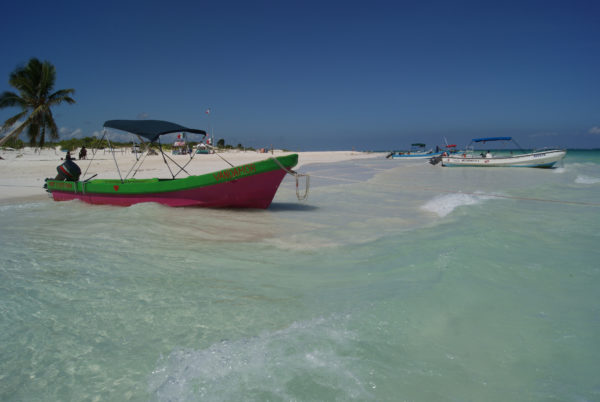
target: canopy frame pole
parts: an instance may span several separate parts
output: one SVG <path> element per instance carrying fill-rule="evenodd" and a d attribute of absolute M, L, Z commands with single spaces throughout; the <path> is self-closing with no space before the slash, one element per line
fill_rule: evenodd
<path fill-rule="evenodd" d="M 149 143 L 146 150 L 145 154 L 143 155 L 142 160 L 131 177 L 134 178 L 137 173 L 141 167 L 142 163 L 146 160 L 145 159 L 150 153 L 152 143 Z"/>
<path fill-rule="evenodd" d="M 124 180 L 121 173 L 116 159 L 114 147 L 113 147 L 111 142 L 108 136 L 106 138 L 108 143 L 111 150 L 112 155 L 121 181 L 122 184 L 124 181 Z"/>
<path fill-rule="evenodd" d="M 96 153 L 96 152 L 92 146 L 92 158 L 89 162 L 84 173 L 83 172 L 82 179 L 86 175 L 95 157 Z M 97 142 L 99 145 L 106 135 L 106 128 L 105 130 L 104 128 L 102 137 L 98 140 L 97 139 L 96 144 Z M 90 180 L 92 178 L 85 180 L 86 181 Z M 97 175 L 97 174 L 93 176 L 91 177 L 93 177 Z"/>
<path fill-rule="evenodd" d="M 134 177 L 138 170 L 141 166 L 148 152 L 144 152 L 140 158 L 136 160 L 130 169 L 127 173 L 125 177 L 126 179 L 130 176 L 129 175 L 134 169 L 135 167 L 135 170 L 132 176 L 130 177 L 132 178 Z"/>
<path fill-rule="evenodd" d="M 163 156 L 163 160 L 165 164 L 169 170 L 173 179 L 176 177 L 173 174 L 169 164 L 168 163 L 165 157 L 165 154 L 162 147 L 162 144 L 159 137 L 157 141 L 158 141 L 160 151 L 162 156 Z"/>
<path fill-rule="evenodd" d="M 524 150 L 520 145 L 515 139 L 512 139 L 512 140 L 518 147 L 521 151 L 525 152 Z"/>
<path fill-rule="evenodd" d="M 178 165 L 180 168 L 180 170 L 174 175 L 177 176 L 181 171 L 185 171 L 189 176 L 189 173 L 185 170 L 185 166 L 186 167 L 189 165 L 196 155 L 196 151 L 190 153 L 190 157 L 187 163 L 182 167 Z M 177 163 L 173 161 L 176 165 L 177 164 Z M 192 149 L 193 151 L 193 148 Z M 233 165 L 232 166 L 233 168 Z"/>
<path fill-rule="evenodd" d="M 175 161 L 170 157 L 163 152 L 161 141 L 160 143 L 160 138 L 158 138 L 159 147 L 162 155 L 163 156 L 163 160 L 167 166 L 170 172 L 173 179 L 177 178 L 176 177 L 176 176 L 171 169 L 170 165 L 169 164 L 166 159 L 168 158 L 170 161 L 180 168 L 180 170 L 176 173 L 178 174 L 182 171 L 189 175 L 189 172 L 188 172 Z"/>
<path fill-rule="evenodd" d="M 215 147 L 211 144 L 207 144 L 208 147 L 212 149 L 213 149 L 215 155 L 216 155 L 221 159 L 231 166 L 232 167 L 236 167 L 233 164 L 228 161 L 217 152 Z"/>
<path fill-rule="evenodd" d="M 174 164 L 181 169 L 174 175 L 171 170 L 170 167 L 166 161 L 165 159 L 165 162 L 169 168 L 170 171 L 172 176 L 173 176 L 173 179 L 182 171 L 189 175 L 189 172 L 188 172 L 174 160 L 166 154 L 165 155 L 163 151 L 163 160 L 165 157 L 167 158 Z"/>
<path fill-rule="evenodd" d="M 126 180 L 128 178 L 130 173 L 135 169 L 135 170 L 132 175 L 131 178 L 135 177 L 135 176 L 145 160 L 145 158 L 149 155 L 150 151 L 150 145 L 147 147 L 145 152 L 140 152 L 140 157 L 137 156 L 137 151 L 136 154 L 136 161 L 132 166 L 128 172 L 126 176 Z M 141 145 L 145 145 L 145 143 L 139 134 L 137 137 L 138 137 L 141 143 Z"/>
<path fill-rule="evenodd" d="M 188 162 L 183 165 L 183 167 L 179 165 L 176 162 L 172 161 L 181 169 L 175 174 L 174 178 L 176 176 L 182 171 L 186 172 L 189 176 L 189 174 L 185 169 L 191 162 L 193 159 L 193 155 L 188 161 Z"/>

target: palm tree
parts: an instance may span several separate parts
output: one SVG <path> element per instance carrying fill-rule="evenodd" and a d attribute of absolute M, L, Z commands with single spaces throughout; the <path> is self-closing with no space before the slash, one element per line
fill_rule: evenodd
<path fill-rule="evenodd" d="M 63 102 L 71 104 L 76 102 L 71 96 L 76 90 L 72 89 L 64 89 L 51 93 L 55 84 L 56 74 L 55 67 L 48 61 L 40 62 L 37 58 L 32 58 L 25 67 L 18 67 L 10 75 L 9 84 L 18 90 L 19 94 L 10 91 L 6 91 L 0 95 L 0 108 L 13 107 L 20 107 L 22 111 L 14 116 L 6 120 L 0 129 L 0 133 L 6 131 L 19 121 L 25 119 L 20 125 L 7 135 L 0 139 L 0 146 L 12 138 L 17 138 L 27 127 L 27 134 L 32 146 L 38 145 L 43 147 L 46 137 L 46 130 L 48 130 L 51 139 L 59 139 L 58 130 L 50 108 Z"/>

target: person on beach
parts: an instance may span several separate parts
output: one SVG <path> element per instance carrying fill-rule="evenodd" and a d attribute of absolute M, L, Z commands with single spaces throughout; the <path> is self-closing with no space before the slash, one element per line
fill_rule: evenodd
<path fill-rule="evenodd" d="M 70 151 L 67 151 L 67 153 L 65 159 L 66 160 L 73 160 L 72 155 L 71 157 Z"/>
<path fill-rule="evenodd" d="M 488 150 L 485 156 L 487 158 L 492 158 L 492 155 L 489 150 Z"/>
<path fill-rule="evenodd" d="M 87 150 L 86 149 L 83 145 L 79 153 L 79 159 L 81 160 L 86 159 L 87 154 Z"/>

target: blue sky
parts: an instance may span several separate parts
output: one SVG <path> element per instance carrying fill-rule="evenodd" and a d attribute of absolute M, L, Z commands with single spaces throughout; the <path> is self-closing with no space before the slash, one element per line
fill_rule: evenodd
<path fill-rule="evenodd" d="M 463 146 L 473 137 L 511 135 L 523 146 L 600 147 L 600 1 L 425 1 L 240 1 L 120 1 L 96 2 L 71 1 L 10 2 L 2 6 L 4 18 L 1 25 L 0 91 L 13 90 L 8 84 L 9 73 L 33 57 L 52 62 L 57 68 L 56 89 L 75 88 L 76 105 L 59 106 L 54 112 L 63 137 L 90 136 L 100 131 L 105 120 L 146 118 L 169 120 L 191 127 L 207 129 L 209 122 L 217 139 L 257 147 L 270 146 L 298 150 L 322 150 L 339 149 L 380 150 L 406 148 L 413 142 L 443 144 L 444 139 Z M 0 110 L 1 121 L 17 113 L 15 108 Z M 211 108 L 210 123 L 204 110 Z"/>

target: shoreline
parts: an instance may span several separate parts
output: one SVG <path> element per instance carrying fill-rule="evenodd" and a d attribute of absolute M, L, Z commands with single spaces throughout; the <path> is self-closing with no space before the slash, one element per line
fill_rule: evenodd
<path fill-rule="evenodd" d="M 62 164 L 66 153 L 55 149 L 45 149 L 40 151 L 29 147 L 18 150 L 0 150 L 0 205 L 39 201 L 49 196 L 43 188 L 45 178 L 56 176 L 56 167 Z M 285 152 L 278 149 L 268 153 L 261 153 L 254 151 L 228 150 L 228 151 L 205 155 L 201 154 L 194 155 L 194 159 L 186 168 L 191 175 L 205 174 L 230 167 L 221 157 L 235 166 L 266 159 L 272 156 L 279 156 L 297 153 L 299 157 L 295 171 L 313 163 L 332 163 L 356 159 L 364 159 L 381 157 L 381 153 L 356 151 L 339 151 Z M 88 160 L 75 160 L 81 169 L 83 179 L 97 173 L 96 178 L 119 178 L 112 154 L 101 150 L 96 150 L 96 157 L 92 159 L 92 150 L 88 150 Z M 159 154 L 146 157 L 138 171 L 135 178 L 170 177 L 169 171 Z M 122 175 L 126 175 L 136 161 L 134 153 L 128 149 L 114 153 Z M 189 161 L 189 155 L 167 155 L 182 166 Z M 71 153 L 77 155 L 78 149 Z M 87 169 L 88 175 L 83 176 Z"/>

